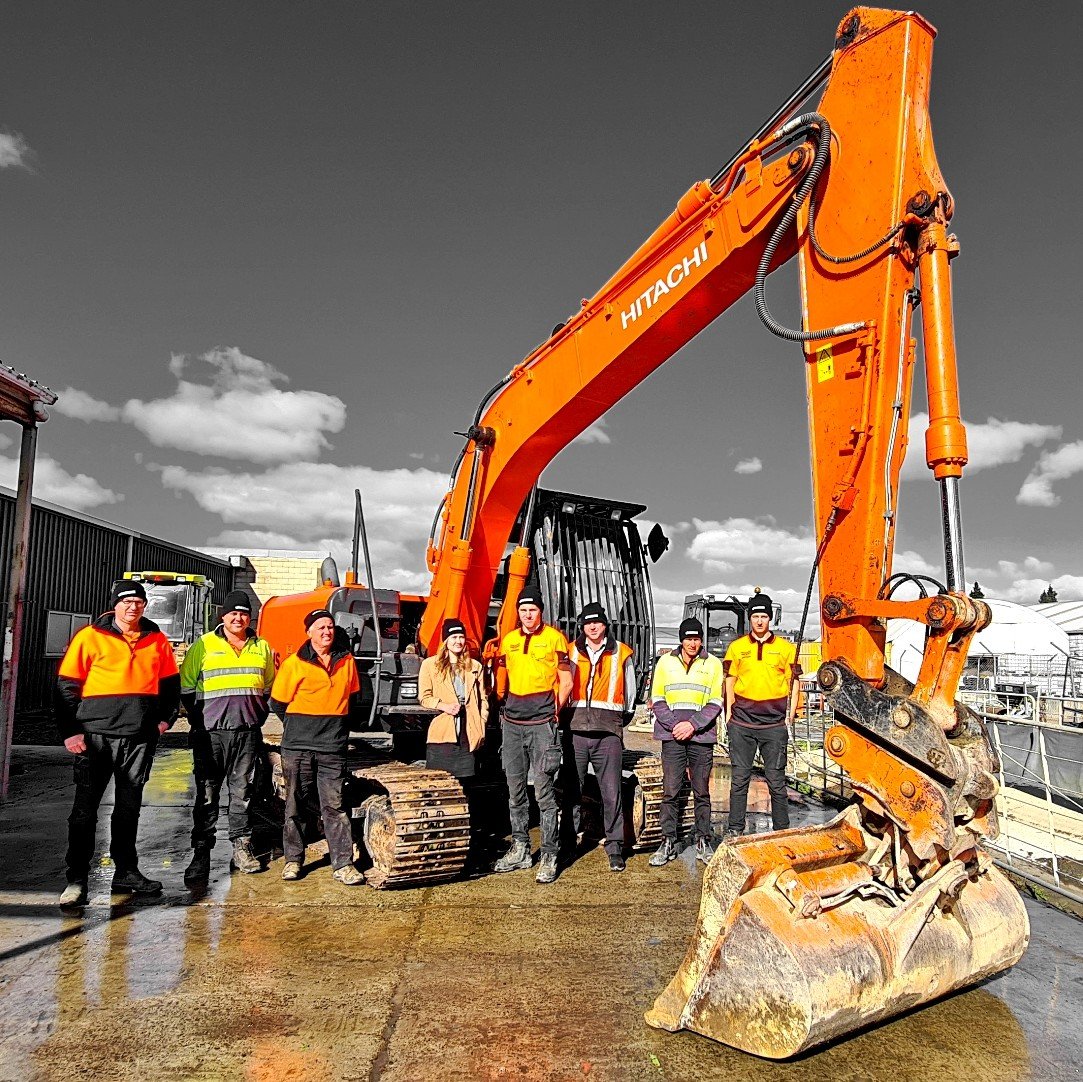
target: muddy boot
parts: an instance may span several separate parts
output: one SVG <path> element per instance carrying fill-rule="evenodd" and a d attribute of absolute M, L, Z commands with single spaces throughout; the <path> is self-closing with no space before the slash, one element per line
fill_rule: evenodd
<path fill-rule="evenodd" d="M 193 857 L 183 874 L 183 878 L 186 885 L 192 885 L 205 884 L 209 879 L 211 846 L 202 844 L 194 847 Z"/>
<path fill-rule="evenodd" d="M 519 840 L 515 840 L 506 854 L 495 863 L 493 867 L 494 872 L 500 873 L 523 869 L 529 869 L 532 865 L 532 855 L 527 844 Z"/>
<path fill-rule="evenodd" d="M 549 884 L 555 881 L 558 876 L 557 856 L 553 854 L 542 854 L 536 876 L 536 882 L 540 884 Z"/>
<path fill-rule="evenodd" d="M 262 864 L 254 855 L 251 850 L 251 837 L 243 837 L 233 840 L 233 853 L 231 863 L 233 868 L 239 872 L 249 874 L 262 871 Z"/>
<path fill-rule="evenodd" d="M 679 849 L 676 840 L 668 837 L 666 837 L 657 851 L 651 857 L 648 862 L 651 867 L 661 867 L 673 860 L 679 855 Z"/>
<path fill-rule="evenodd" d="M 712 839 L 702 837 L 697 839 L 695 844 L 696 860 L 704 864 L 709 864 L 714 852 L 714 844 Z"/>
<path fill-rule="evenodd" d="M 355 886 L 365 884 L 365 876 L 352 864 L 348 864 L 333 871 L 333 877 L 334 880 L 346 886 Z"/>

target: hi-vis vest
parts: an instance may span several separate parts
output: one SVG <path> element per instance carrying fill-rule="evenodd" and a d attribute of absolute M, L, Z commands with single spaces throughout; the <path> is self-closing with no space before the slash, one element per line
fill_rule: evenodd
<path fill-rule="evenodd" d="M 628 660 L 633 657 L 633 650 L 624 643 L 616 642 L 613 649 L 605 648 L 593 666 L 587 653 L 580 651 L 577 644 L 571 645 L 570 658 L 573 665 L 573 687 L 568 706 L 574 709 L 587 708 L 613 711 L 622 714 L 626 711 L 624 669 Z"/>

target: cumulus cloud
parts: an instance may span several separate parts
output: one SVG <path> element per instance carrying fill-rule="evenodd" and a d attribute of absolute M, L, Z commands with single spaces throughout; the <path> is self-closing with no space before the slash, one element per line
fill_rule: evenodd
<path fill-rule="evenodd" d="M 752 457 L 752 458 L 740 460 L 734 467 L 734 472 L 740 475 L 748 475 L 760 472 L 763 468 L 762 460 L 758 457 Z"/>
<path fill-rule="evenodd" d="M 36 456 L 34 476 L 33 496 L 75 510 L 83 510 L 105 504 L 114 504 L 124 499 L 123 495 L 106 488 L 95 479 L 83 473 L 71 474 L 56 461 L 47 455 Z M 0 485 L 13 489 L 17 489 L 19 465 L 17 459 L 0 458 Z"/>
<path fill-rule="evenodd" d="M 33 151 L 21 134 L 12 132 L 0 132 L 0 169 L 13 167 L 29 169 L 33 155 Z"/>
<path fill-rule="evenodd" d="M 86 422 L 99 421 L 115 421 L 120 419 L 121 409 L 78 389 L 69 386 L 57 394 L 58 398 L 52 409 L 62 415 Z"/>
<path fill-rule="evenodd" d="M 1016 502 L 1024 505 L 1050 507 L 1058 505 L 1062 500 L 1052 489 L 1053 482 L 1064 480 L 1083 471 L 1083 440 L 1061 445 L 1054 451 L 1043 452 L 1034 468 L 1025 480 L 1016 498 Z"/>
<path fill-rule="evenodd" d="M 609 444 L 612 442 L 610 436 L 606 430 L 606 422 L 603 418 L 591 425 L 571 441 L 574 444 Z"/>
<path fill-rule="evenodd" d="M 1059 601 L 1072 601 L 1083 600 L 1083 576 L 1065 574 L 1054 577 L 1039 577 L 1018 579 L 1002 590 L 986 591 L 990 595 L 1028 605 L 1038 604 L 1040 596 L 1050 584 L 1057 594 Z"/>
<path fill-rule="evenodd" d="M 707 572 L 726 574 L 743 565 L 756 564 L 781 567 L 810 565 L 816 548 L 810 536 L 793 534 L 776 526 L 772 520 L 755 521 L 747 518 L 732 518 L 722 522 L 693 519 L 696 534 L 689 545 L 688 555 L 702 564 Z"/>
<path fill-rule="evenodd" d="M 984 424 L 966 422 L 969 461 L 966 471 L 973 472 L 1019 461 L 1029 447 L 1036 447 L 1052 439 L 1059 439 L 1062 433 L 1062 426 L 999 420 L 991 417 Z M 901 475 L 905 479 L 915 479 L 927 476 L 929 471 L 925 463 L 924 436 L 929 420 L 927 412 L 912 415 L 910 422 L 910 440 Z"/>
<path fill-rule="evenodd" d="M 353 527 L 355 487 L 361 489 L 371 552 L 383 584 L 394 571 L 399 581 L 412 574 L 411 587 L 417 586 L 423 563 L 423 551 L 435 509 L 447 488 L 447 476 L 422 468 L 379 471 L 367 467 L 298 462 L 275 466 L 261 472 L 232 472 L 222 469 L 191 470 L 174 465 L 152 467 L 161 475 L 163 485 L 174 492 L 189 494 L 203 510 L 219 515 L 225 523 L 238 527 L 216 538 L 214 544 L 238 543 L 260 548 L 330 549 L 337 557 L 349 553 Z"/>
<path fill-rule="evenodd" d="M 174 355 L 168 366 L 179 382 L 173 395 L 149 401 L 130 399 L 121 409 L 121 418 L 141 431 L 153 444 L 202 454 L 249 460 L 260 464 L 313 459 L 329 444 L 325 434 L 343 430 L 347 408 L 339 398 L 316 391 L 286 391 L 275 385 L 289 381 L 288 377 L 268 363 L 246 355 L 235 347 L 215 349 L 201 355 L 195 363 L 186 355 Z M 184 377 L 193 368 L 200 369 L 199 380 Z"/>

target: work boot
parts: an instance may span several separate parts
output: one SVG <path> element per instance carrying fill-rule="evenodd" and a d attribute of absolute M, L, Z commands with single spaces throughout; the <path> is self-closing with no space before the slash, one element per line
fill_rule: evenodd
<path fill-rule="evenodd" d="M 243 837 L 233 840 L 233 853 L 231 862 L 234 869 L 239 872 L 249 874 L 262 871 L 262 864 L 254 855 L 251 850 L 251 837 Z"/>
<path fill-rule="evenodd" d="M 138 869 L 134 868 L 126 871 L 117 871 L 114 875 L 112 881 L 112 889 L 113 893 L 152 894 L 161 893 L 163 885 L 161 882 L 145 877 Z"/>
<path fill-rule="evenodd" d="M 300 880 L 302 865 L 299 861 L 286 861 L 283 867 L 281 875 L 282 880 L 287 881 L 295 881 Z"/>
<path fill-rule="evenodd" d="M 704 864 L 709 864 L 714 852 L 714 844 L 712 838 L 701 837 L 696 840 L 696 860 Z"/>
<path fill-rule="evenodd" d="M 657 851 L 653 854 L 649 860 L 649 865 L 653 867 L 661 867 L 675 859 L 679 854 L 678 845 L 676 839 L 666 837 Z"/>
<path fill-rule="evenodd" d="M 333 879 L 342 884 L 348 886 L 355 886 L 365 884 L 365 876 L 352 864 L 348 864 L 333 871 Z"/>
<path fill-rule="evenodd" d="M 741 837 L 745 832 L 741 829 L 731 827 L 727 827 L 723 835 L 723 844 L 729 844 Z"/>
<path fill-rule="evenodd" d="M 543 853 L 541 857 L 538 870 L 536 874 L 536 882 L 540 884 L 548 884 L 554 882 L 558 875 L 557 858 L 555 854 L 547 854 Z"/>
<path fill-rule="evenodd" d="M 611 872 L 617 873 L 624 872 L 626 868 L 626 863 L 624 858 L 621 854 L 617 853 L 609 855 L 609 867 Z"/>
<path fill-rule="evenodd" d="M 192 859 L 182 875 L 186 885 L 204 884 L 209 880 L 211 847 L 203 844 L 195 846 Z"/>
<path fill-rule="evenodd" d="M 59 898 L 59 907 L 64 908 L 77 908 L 86 905 L 88 896 L 86 882 L 69 882 Z"/>
<path fill-rule="evenodd" d="M 530 868 L 533 862 L 531 853 L 528 845 L 522 841 L 514 840 L 507 853 L 494 864 L 493 871 L 497 873 L 501 873 Z"/>

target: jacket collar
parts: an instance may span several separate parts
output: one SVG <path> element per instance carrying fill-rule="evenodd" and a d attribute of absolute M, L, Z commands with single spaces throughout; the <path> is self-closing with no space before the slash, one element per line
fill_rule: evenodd
<path fill-rule="evenodd" d="M 214 630 L 214 634 L 223 639 L 226 639 L 225 629 L 223 624 L 219 624 Z M 245 628 L 245 636 L 246 640 L 251 640 L 257 637 L 256 633 L 251 627 Z"/>
<path fill-rule="evenodd" d="M 612 634 L 607 632 L 607 635 L 603 645 L 602 654 L 615 653 L 617 646 L 617 642 L 615 638 Z M 575 640 L 576 649 L 582 654 L 586 656 L 589 648 L 584 634 L 580 633 Z"/>
<path fill-rule="evenodd" d="M 768 635 L 762 639 L 758 639 L 749 631 L 748 637 L 752 642 L 761 645 L 765 645 L 771 643 L 775 638 L 774 632 L 769 630 Z"/>
<path fill-rule="evenodd" d="M 110 610 L 100 616 L 93 624 L 94 629 L 119 638 L 123 637 L 114 620 L 114 613 Z M 140 640 L 160 630 L 157 624 L 145 618 L 140 618 L 138 627 Z"/>

